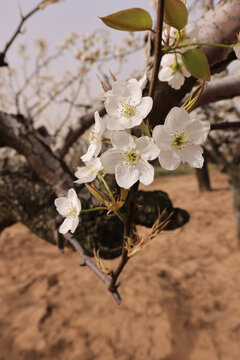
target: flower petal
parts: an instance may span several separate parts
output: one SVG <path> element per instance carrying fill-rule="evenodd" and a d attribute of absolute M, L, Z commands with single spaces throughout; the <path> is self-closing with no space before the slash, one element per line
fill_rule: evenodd
<path fill-rule="evenodd" d="M 158 76 L 159 80 L 165 82 L 163 81 L 168 81 L 172 79 L 173 75 L 172 69 L 169 67 L 162 67 L 159 72 Z"/>
<path fill-rule="evenodd" d="M 184 75 L 181 72 L 177 71 L 179 72 L 175 72 L 173 76 L 168 82 L 169 85 L 176 90 L 180 89 L 181 87 L 184 83 L 185 79 Z"/>
<path fill-rule="evenodd" d="M 112 91 L 114 95 L 120 96 L 124 97 L 127 96 L 127 85 L 128 85 L 126 81 L 122 80 L 117 80 L 119 81 L 115 81 L 112 86 Z"/>
<path fill-rule="evenodd" d="M 75 219 L 71 217 L 67 217 L 66 220 L 65 218 L 59 229 L 59 233 L 66 234 L 70 229 L 71 231 L 73 224 L 74 220 Z"/>
<path fill-rule="evenodd" d="M 175 61 L 175 55 L 173 54 L 165 54 L 162 58 L 161 62 L 161 66 L 164 67 L 168 67 L 172 65 Z"/>
<path fill-rule="evenodd" d="M 97 156 L 99 153 L 101 149 L 100 147 L 102 147 L 102 146 L 101 142 L 92 142 L 94 143 L 90 143 L 90 144 L 87 151 L 84 155 L 81 156 L 81 160 L 84 162 L 89 161 L 94 157 L 92 156 Z M 94 154 L 98 153 L 97 154 L 97 155 Z M 99 150 L 99 152 L 97 151 Z M 100 148 L 100 150 L 99 149 Z"/>
<path fill-rule="evenodd" d="M 69 199 L 65 197 L 60 197 L 56 199 L 55 199 L 54 203 L 56 207 L 56 209 L 59 213 L 60 215 L 65 216 L 66 210 L 67 209 L 71 207 L 71 203 Z"/>
<path fill-rule="evenodd" d="M 238 44 L 234 46 L 233 49 L 235 53 L 237 58 L 240 59 L 240 44 Z"/>
<path fill-rule="evenodd" d="M 151 110 L 153 105 L 153 101 L 152 98 L 147 96 L 148 97 L 143 97 L 141 102 L 137 107 L 136 109 L 137 115 L 140 115 L 142 119 L 146 118 L 146 117 L 149 113 Z"/>
<path fill-rule="evenodd" d="M 201 121 L 197 119 L 194 119 L 190 121 L 190 122 L 185 128 L 186 135 L 190 137 L 191 144 L 192 143 L 196 145 L 199 145 L 203 143 L 205 141 L 210 130 L 210 123 L 207 121 Z"/>
<path fill-rule="evenodd" d="M 121 187 L 122 187 L 126 189 L 130 188 L 133 184 L 137 182 L 139 178 L 139 171 L 137 167 L 135 166 L 130 166 L 125 163 L 121 163 L 116 166 L 116 171 L 115 175 L 117 184 Z"/>
<path fill-rule="evenodd" d="M 78 167 L 76 172 L 75 173 L 75 178 L 76 176 L 78 178 L 79 179 L 73 182 L 75 183 L 81 184 L 91 182 L 96 178 L 98 172 L 95 171 L 95 172 L 92 171 L 85 166 L 81 167 Z"/>
<path fill-rule="evenodd" d="M 135 105 L 136 105 L 140 104 L 142 97 L 142 90 L 138 83 L 136 82 L 130 81 L 130 84 L 128 81 L 127 92 L 127 100 Z"/>
<path fill-rule="evenodd" d="M 159 149 L 164 150 L 171 150 L 171 145 L 172 137 L 170 133 L 166 128 L 165 125 L 157 125 L 153 130 L 152 135 L 154 142 L 158 145 Z"/>
<path fill-rule="evenodd" d="M 159 161 L 161 166 L 165 169 L 168 170 L 174 170 L 180 165 L 181 159 L 180 155 L 177 151 L 173 150 L 169 150 L 171 151 L 160 151 Z"/>
<path fill-rule="evenodd" d="M 73 219 L 71 229 L 70 228 L 71 233 L 74 233 L 79 223 L 79 217 L 78 216 L 74 218 Z"/>
<path fill-rule="evenodd" d="M 153 139 L 146 136 L 145 136 L 138 138 L 135 142 L 137 151 L 141 156 L 144 160 L 152 160 L 156 159 L 159 155 L 160 150 L 156 144 L 154 144 Z"/>
<path fill-rule="evenodd" d="M 108 130 L 113 131 L 124 130 L 128 128 L 129 122 L 125 117 L 109 117 L 107 118 L 106 119 L 106 126 Z"/>
<path fill-rule="evenodd" d="M 173 134 L 181 132 L 184 130 L 186 125 L 190 122 L 190 118 L 188 112 L 185 110 L 181 108 L 177 107 L 173 107 L 169 113 L 168 114 L 165 121 L 165 125 L 168 131 Z"/>
<path fill-rule="evenodd" d="M 191 76 L 191 75 L 185 67 L 186 66 L 182 65 L 182 72 L 185 78 L 186 76 L 187 78 Z"/>
<path fill-rule="evenodd" d="M 110 96 L 109 98 L 108 96 L 104 103 L 107 113 L 111 116 L 115 117 L 117 112 L 118 114 L 120 110 L 120 108 L 121 102 L 123 101 L 123 97 L 121 96 Z"/>
<path fill-rule="evenodd" d="M 185 162 L 189 163 L 189 165 L 196 168 L 200 168 L 203 166 L 204 160 L 203 155 L 202 157 L 203 150 L 201 146 L 199 145 L 189 145 L 184 148 L 181 153 L 182 161 Z"/>
<path fill-rule="evenodd" d="M 109 149 L 101 155 L 100 159 L 106 173 L 114 174 L 115 173 L 115 169 L 118 164 L 124 160 L 124 157 L 122 153 L 119 149 Z"/>
<path fill-rule="evenodd" d="M 152 183 L 154 179 L 154 167 L 146 161 L 144 160 L 140 160 L 137 165 L 137 167 L 140 173 L 139 181 L 143 184 L 146 185 L 148 185 Z"/>
<path fill-rule="evenodd" d="M 126 150 L 134 146 L 134 141 L 131 135 L 124 131 L 113 131 L 112 133 L 111 140 L 113 147 L 116 148 L 123 150 Z"/>
<path fill-rule="evenodd" d="M 76 207 L 78 213 L 78 215 L 81 210 L 81 203 L 74 189 L 72 188 L 68 190 L 68 198 L 71 202 L 72 206 Z"/>

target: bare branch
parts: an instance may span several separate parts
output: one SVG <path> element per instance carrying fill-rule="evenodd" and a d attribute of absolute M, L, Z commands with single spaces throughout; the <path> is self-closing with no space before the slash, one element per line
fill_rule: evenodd
<path fill-rule="evenodd" d="M 23 24 L 25 23 L 27 19 L 28 19 L 39 10 L 40 10 L 40 8 L 39 6 L 45 1 L 41 1 L 40 3 L 24 16 L 21 16 L 21 20 L 15 31 L 10 39 L 7 43 L 4 49 L 0 54 L 0 67 L 3 66 L 8 66 L 8 65 L 5 61 L 6 54 L 8 50 L 13 43 L 16 38 L 21 32 Z"/>
<path fill-rule="evenodd" d="M 201 97 L 196 106 L 197 107 L 221 100 L 228 99 L 230 99 L 236 96 L 240 96 L 240 76 L 230 75 L 232 76 L 227 76 L 221 79 L 218 79 L 211 82 L 208 86 L 208 87 L 203 93 Z"/>
<path fill-rule="evenodd" d="M 1 142 L 8 146 L 13 148 L 21 154 L 25 156 L 28 162 L 37 174 L 48 183 L 52 185 L 55 189 L 58 196 L 65 195 L 67 189 L 73 187 L 73 181 L 74 177 L 64 162 L 54 154 L 50 147 L 46 143 L 40 133 L 32 128 L 30 121 L 21 115 L 13 115 L 0 112 L 0 126 Z"/>
<path fill-rule="evenodd" d="M 210 130 L 219 130 L 236 129 L 240 129 L 240 121 L 235 121 L 237 122 L 226 122 L 211 124 Z"/>
<path fill-rule="evenodd" d="M 63 235 L 66 239 L 73 247 L 77 252 L 81 258 L 83 262 L 82 264 L 83 266 L 85 265 L 89 267 L 99 278 L 105 285 L 112 294 L 112 295 L 117 303 L 118 304 L 122 303 L 121 302 L 121 297 L 116 287 L 114 288 L 110 288 L 111 280 L 111 279 L 104 274 L 91 260 L 85 253 L 84 250 L 78 241 L 69 234 Z"/>

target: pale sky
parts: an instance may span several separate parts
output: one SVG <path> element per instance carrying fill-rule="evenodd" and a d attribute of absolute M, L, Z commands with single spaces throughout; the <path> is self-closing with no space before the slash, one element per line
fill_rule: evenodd
<path fill-rule="evenodd" d="M 24 27 L 27 30 L 23 36 L 19 36 L 15 43 L 9 52 L 8 57 L 11 61 L 15 61 L 15 51 L 19 43 L 23 42 L 31 47 L 35 38 L 45 38 L 52 47 L 59 43 L 68 35 L 74 31 L 87 33 L 105 27 L 98 17 L 103 16 L 124 9 L 132 7 L 141 7 L 147 10 L 154 16 L 154 12 L 150 5 L 148 0 L 138 0 L 137 4 L 132 0 L 123 0 L 119 2 L 111 0 L 63 0 L 60 3 L 51 5 L 33 15 L 26 23 Z M 24 14 L 33 8 L 39 2 L 35 0 L 0 0 L 0 9 L 1 7 L 0 20 L 1 27 L 0 36 L 0 49 L 2 49 L 6 42 L 14 31 L 19 20 L 19 12 L 18 8 L 20 4 Z M 127 33 L 112 30 L 112 35 L 115 42 L 119 41 Z"/>

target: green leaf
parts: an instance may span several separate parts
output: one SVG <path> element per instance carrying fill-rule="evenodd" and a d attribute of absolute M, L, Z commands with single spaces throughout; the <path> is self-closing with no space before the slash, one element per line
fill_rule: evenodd
<path fill-rule="evenodd" d="M 200 50 L 196 49 L 192 49 L 185 51 L 182 55 L 182 60 L 184 64 L 187 69 L 191 74 L 193 76 L 198 79 L 207 78 L 205 79 L 209 81 L 211 77 L 211 74 L 209 64 L 205 54 Z"/>
<path fill-rule="evenodd" d="M 180 0 L 165 0 L 164 15 L 164 22 L 169 25 L 179 30 L 183 29 L 187 23 L 188 17 L 188 11 L 186 7 L 182 1 Z"/>
<path fill-rule="evenodd" d="M 152 20 L 151 16 L 148 12 L 143 9 L 139 8 L 132 8 L 124 10 L 109 15 L 104 17 L 100 17 L 100 18 L 104 23 L 106 25 L 117 30 L 128 31 L 132 32 L 133 31 L 140 31 L 151 30 L 152 28 Z"/>

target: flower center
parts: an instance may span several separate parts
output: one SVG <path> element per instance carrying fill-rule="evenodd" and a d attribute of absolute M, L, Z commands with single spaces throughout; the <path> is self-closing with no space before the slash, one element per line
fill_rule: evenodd
<path fill-rule="evenodd" d="M 184 132 L 183 132 L 179 134 L 178 133 L 174 134 L 173 133 L 171 145 L 177 149 L 178 150 L 180 150 L 185 147 L 189 140 L 189 137 L 186 136 Z"/>
<path fill-rule="evenodd" d="M 136 165 L 139 161 L 141 158 L 141 156 L 137 153 L 135 149 L 130 149 L 130 150 L 124 153 L 126 163 L 130 165 Z"/>
<path fill-rule="evenodd" d="M 122 115 L 127 118 L 131 118 L 136 115 L 136 106 L 129 103 L 125 100 L 124 99 L 121 103 L 122 108 L 121 111 Z"/>
<path fill-rule="evenodd" d="M 76 207 L 71 207 L 73 208 L 68 208 L 70 209 L 66 210 L 65 215 L 65 217 L 74 217 L 74 219 L 77 215 L 77 211 Z"/>
<path fill-rule="evenodd" d="M 100 133 L 95 130 L 95 128 L 93 128 L 90 132 L 88 138 L 89 145 L 90 144 L 95 142 L 96 144 L 99 141 L 100 137 Z"/>
<path fill-rule="evenodd" d="M 86 161 L 85 165 L 87 169 L 90 173 L 92 176 L 95 172 L 94 167 L 89 163 L 87 162 Z"/>
<path fill-rule="evenodd" d="M 178 62 L 176 62 L 171 65 L 172 73 L 173 74 L 175 74 L 177 72 L 181 72 L 182 70 L 182 65 Z"/>

